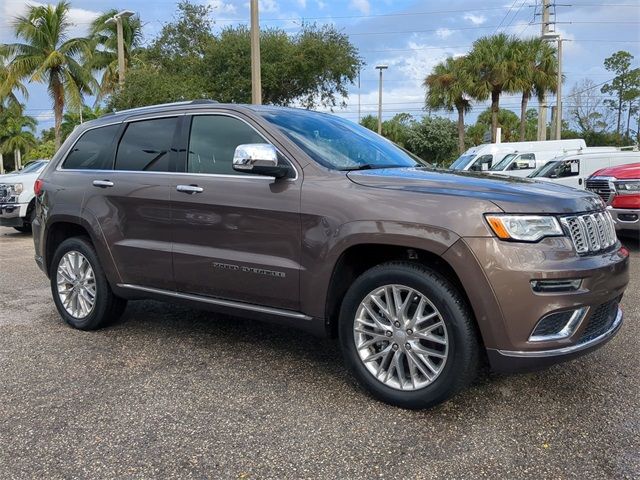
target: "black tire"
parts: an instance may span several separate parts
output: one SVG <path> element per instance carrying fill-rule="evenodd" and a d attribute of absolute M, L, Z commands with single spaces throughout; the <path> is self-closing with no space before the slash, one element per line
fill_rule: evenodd
<path fill-rule="evenodd" d="M 428 408 L 443 402 L 470 384 L 477 375 L 480 362 L 480 346 L 472 313 L 464 298 L 453 284 L 437 272 L 419 264 L 408 262 L 389 262 L 372 268 L 358 277 L 346 293 L 341 306 L 339 322 L 339 334 L 341 347 L 346 365 L 362 386 L 380 400 L 396 406 L 413 409 Z M 442 370 L 433 382 L 418 390 L 399 390 L 386 385 L 375 377 L 366 367 L 358 354 L 353 331 L 355 318 L 359 305 L 368 294 L 378 287 L 393 284 L 400 284 L 416 290 L 428 298 L 441 313 L 446 329 L 449 345 L 447 360 Z"/>
<path fill-rule="evenodd" d="M 14 229 L 21 233 L 31 233 L 32 230 L 31 225 L 32 224 L 26 224 L 26 223 L 21 226 L 15 227 L 13 227 Z"/>
<path fill-rule="evenodd" d="M 33 201 L 32 201 L 28 208 L 26 216 L 22 226 L 14 227 L 14 229 L 22 233 L 32 233 L 32 224 L 35 217 L 35 205 Z"/>
<path fill-rule="evenodd" d="M 55 304 L 59 313 L 66 323 L 75 328 L 82 330 L 93 330 L 101 328 L 117 320 L 123 313 L 126 307 L 127 301 L 115 295 L 110 286 L 93 247 L 89 239 L 85 237 L 73 237 L 62 242 L 55 251 L 50 268 L 50 280 L 52 293 Z M 73 316 L 64 308 L 58 292 L 57 283 L 57 273 L 58 267 L 64 255 L 72 250 L 80 253 L 88 260 L 94 273 L 96 294 L 94 306 L 90 313 L 85 317 L 80 319 Z"/>

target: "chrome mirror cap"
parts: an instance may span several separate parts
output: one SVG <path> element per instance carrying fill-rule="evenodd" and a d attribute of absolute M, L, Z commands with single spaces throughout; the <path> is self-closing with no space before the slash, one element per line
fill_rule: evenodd
<path fill-rule="evenodd" d="M 278 163 L 277 151 L 273 145 L 264 143 L 266 144 L 244 144 L 237 146 L 234 153 L 233 162 L 233 169 L 241 171 L 252 171 L 258 167 L 277 167 Z"/>

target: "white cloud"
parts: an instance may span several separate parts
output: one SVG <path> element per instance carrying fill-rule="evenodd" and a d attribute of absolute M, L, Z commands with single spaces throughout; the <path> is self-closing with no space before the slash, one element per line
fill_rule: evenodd
<path fill-rule="evenodd" d="M 480 25 L 486 22 L 487 18 L 483 15 L 476 15 L 471 13 L 467 13 L 462 17 L 466 20 L 470 22 L 475 25 Z"/>
<path fill-rule="evenodd" d="M 11 27 L 14 19 L 18 16 L 26 14 L 27 10 L 29 6 L 44 6 L 44 3 L 31 1 L 26 2 L 22 0 L 3 0 L 0 12 L 0 32 L 3 38 L 13 37 L 13 32 Z M 68 37 L 85 36 L 89 28 L 89 24 L 100 15 L 100 12 L 79 8 L 71 8 L 68 14 L 68 18 L 72 25 L 68 32 Z"/>
<path fill-rule="evenodd" d="M 265 12 L 272 13 L 276 12 L 280 9 L 276 0 L 260 0 L 259 4 L 259 8 L 261 12 Z"/>
<path fill-rule="evenodd" d="M 236 6 L 231 3 L 220 0 L 209 0 L 208 5 L 212 8 L 214 13 L 217 14 L 236 13 L 237 9 Z"/>
<path fill-rule="evenodd" d="M 323 10 L 327 7 L 327 3 L 321 0 L 317 0 L 317 6 L 319 10 Z"/>
<path fill-rule="evenodd" d="M 370 12 L 370 4 L 369 0 L 351 0 L 350 4 L 351 8 L 355 9 L 364 14 L 369 14 Z"/>
<path fill-rule="evenodd" d="M 454 32 L 451 30 L 447 28 L 438 28 L 435 33 L 438 37 L 443 39 L 447 38 L 453 34 Z"/>
<path fill-rule="evenodd" d="M 302 8 L 306 8 L 307 4 L 306 0 L 297 0 L 297 2 L 301 9 Z"/>
<path fill-rule="evenodd" d="M 32 116 L 40 123 L 46 122 L 54 120 L 55 116 L 53 110 L 48 110 L 50 111 L 43 111 Z"/>

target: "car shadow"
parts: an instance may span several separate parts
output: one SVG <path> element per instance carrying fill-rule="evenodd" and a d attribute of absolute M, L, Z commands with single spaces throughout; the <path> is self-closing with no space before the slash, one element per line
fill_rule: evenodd
<path fill-rule="evenodd" d="M 630 251 L 635 253 L 640 252 L 640 233 L 629 233 L 625 232 L 623 233 L 618 233 L 619 239 L 624 246 Z"/>

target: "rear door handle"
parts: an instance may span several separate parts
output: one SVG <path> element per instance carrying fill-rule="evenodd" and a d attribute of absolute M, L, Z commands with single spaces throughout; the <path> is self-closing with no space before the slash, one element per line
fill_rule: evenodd
<path fill-rule="evenodd" d="M 93 186 L 98 187 L 105 188 L 114 186 L 114 183 L 108 180 L 95 180 L 92 182 Z"/>
<path fill-rule="evenodd" d="M 177 185 L 176 188 L 177 191 L 192 194 L 200 193 L 204 191 L 204 189 L 203 188 L 196 185 Z"/>

